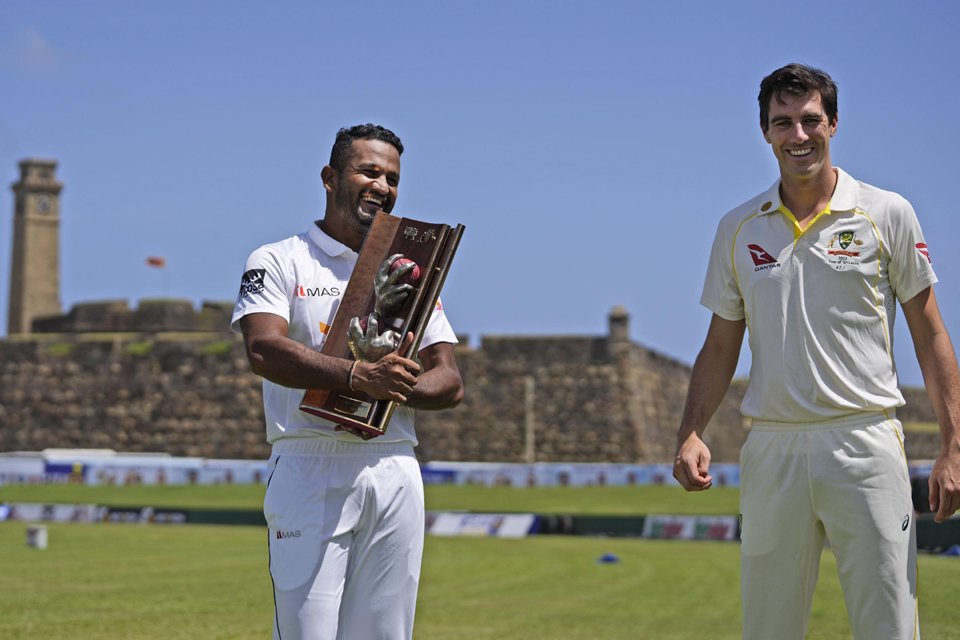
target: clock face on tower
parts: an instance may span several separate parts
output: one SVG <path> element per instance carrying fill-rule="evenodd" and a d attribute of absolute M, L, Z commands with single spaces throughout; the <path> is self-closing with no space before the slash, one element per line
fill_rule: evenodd
<path fill-rule="evenodd" d="M 46 195 L 38 195 L 36 203 L 36 208 L 39 213 L 50 213 L 52 204 L 50 197 Z"/>

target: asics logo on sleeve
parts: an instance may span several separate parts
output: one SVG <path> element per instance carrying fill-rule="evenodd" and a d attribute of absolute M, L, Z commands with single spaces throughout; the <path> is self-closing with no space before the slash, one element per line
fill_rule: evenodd
<path fill-rule="evenodd" d="M 925 243 L 917 243 L 915 246 L 918 252 L 926 258 L 929 261 L 927 262 L 932 264 L 932 260 L 929 253 L 928 245 Z"/>

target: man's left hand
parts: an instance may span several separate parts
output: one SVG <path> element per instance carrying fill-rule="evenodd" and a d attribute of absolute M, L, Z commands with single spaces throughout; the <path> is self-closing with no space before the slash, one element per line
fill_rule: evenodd
<path fill-rule="evenodd" d="M 960 508 L 960 450 L 942 451 L 933 466 L 929 482 L 929 500 L 931 511 L 936 511 L 935 522 L 942 523 Z"/>

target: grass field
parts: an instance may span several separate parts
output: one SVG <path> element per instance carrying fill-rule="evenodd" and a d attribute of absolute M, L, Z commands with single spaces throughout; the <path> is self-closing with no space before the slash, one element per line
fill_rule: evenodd
<path fill-rule="evenodd" d="M 689 494 L 676 486 L 597 487 L 559 487 L 525 488 L 435 485 L 425 487 L 427 508 L 431 510 L 463 510 L 483 512 L 522 512 L 619 515 L 660 513 L 717 515 L 738 513 L 738 491 L 734 488 L 715 488 L 708 492 Z M 163 486 L 100 487 L 77 485 L 0 486 L 0 501 L 15 502 L 54 502 L 102 504 L 116 506 L 193 507 L 235 509 L 240 508 L 261 509 L 264 491 L 263 485 Z"/>
<path fill-rule="evenodd" d="M 415 637 L 420 640 L 545 639 L 739 639 L 738 545 L 729 543 L 662 542 L 634 539 L 545 536 L 517 540 L 427 537 Z M 43 551 L 25 547 L 25 523 L 2 523 L 0 531 L 0 638 L 139 639 L 219 638 L 240 640 L 269 638 L 272 607 L 264 531 L 258 527 L 49 524 L 50 547 Z M 690 510 L 687 496 L 670 487 L 561 489 L 559 494 L 545 490 L 432 487 L 429 508 L 578 513 L 736 513 L 736 491 L 707 492 L 695 498 L 702 501 Z M 55 493 L 59 501 L 133 505 L 256 508 L 262 488 L 253 487 L 138 488 L 115 489 L 82 499 L 88 487 L 59 487 Z M 921 625 L 926 638 L 960 639 L 955 618 L 960 559 L 921 556 Z M 808 638 L 828 640 L 850 637 L 831 553 L 824 553 Z M 0 501 L 46 501 L 46 487 L 1 487 Z M 618 555 L 620 563 L 602 564 L 596 560 L 606 552 Z"/>

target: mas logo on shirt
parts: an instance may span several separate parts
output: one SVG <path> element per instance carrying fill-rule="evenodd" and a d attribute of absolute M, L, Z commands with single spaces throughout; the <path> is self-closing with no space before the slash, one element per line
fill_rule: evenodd
<path fill-rule="evenodd" d="M 827 261 L 836 271 L 842 271 L 860 264 L 861 249 L 864 243 L 858 238 L 853 230 L 842 230 L 833 234 L 827 242 L 826 247 Z"/>
<path fill-rule="evenodd" d="M 301 538 L 302 534 L 301 530 L 293 530 L 287 531 L 281 530 L 277 530 L 275 534 L 276 539 L 280 540 L 292 538 Z"/>
<path fill-rule="evenodd" d="M 928 263 L 932 264 L 932 260 L 929 253 L 928 245 L 925 243 L 917 243 L 915 246 L 918 252 L 922 255 L 927 259 Z"/>
<path fill-rule="evenodd" d="M 238 299 L 248 296 L 258 294 L 264 290 L 264 285 L 265 269 L 251 269 L 244 273 L 242 277 Z"/>
<path fill-rule="evenodd" d="M 335 297 L 341 295 L 341 290 L 337 287 L 309 287 L 299 284 L 296 289 L 296 297 L 301 298 L 331 296 Z"/>
<path fill-rule="evenodd" d="M 778 260 L 760 246 L 756 244 L 747 244 L 747 248 L 755 265 L 755 271 L 759 271 L 781 266 Z"/>

